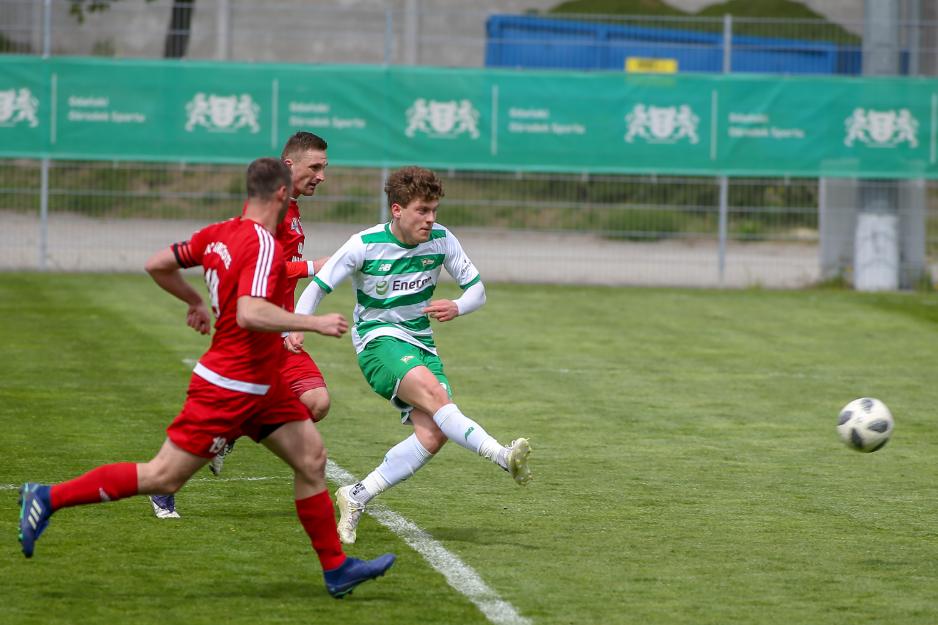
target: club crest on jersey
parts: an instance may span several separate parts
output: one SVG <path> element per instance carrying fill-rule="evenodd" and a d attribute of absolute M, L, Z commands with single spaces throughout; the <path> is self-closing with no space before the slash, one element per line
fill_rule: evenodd
<path fill-rule="evenodd" d="M 297 232 L 297 233 L 302 235 L 303 233 L 302 227 L 299 218 L 293 217 L 291 222 L 290 229 Z"/>

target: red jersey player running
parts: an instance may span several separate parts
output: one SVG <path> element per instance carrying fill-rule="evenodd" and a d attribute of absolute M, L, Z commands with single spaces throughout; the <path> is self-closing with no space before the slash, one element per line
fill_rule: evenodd
<path fill-rule="evenodd" d="M 280 367 L 284 353 L 280 331 L 311 331 L 339 338 L 347 329 L 347 321 L 338 313 L 316 317 L 295 314 L 282 309 L 287 275 L 282 249 L 272 236 L 289 203 L 290 169 L 277 159 L 255 159 L 247 171 L 248 202 L 243 216 L 206 227 L 195 233 L 189 241 L 171 246 L 152 256 L 145 267 L 159 286 L 189 305 L 190 325 L 199 325 L 205 306 L 199 293 L 181 276 L 180 267 L 202 265 L 217 322 L 211 346 L 196 364 L 182 411 L 167 428 L 168 437 L 154 458 L 147 463 L 117 463 L 101 466 L 74 479 L 53 486 L 27 482 L 20 490 L 20 540 L 25 557 L 32 557 L 36 543 L 55 511 L 72 506 L 112 501 L 140 494 L 174 494 L 230 440 L 246 435 L 266 446 L 294 470 L 295 509 L 323 568 L 327 590 L 333 597 L 342 597 L 363 582 L 385 574 L 396 558 L 390 553 L 369 561 L 346 557 L 339 542 L 332 502 L 327 492 L 325 476 L 326 452 L 320 435 L 306 409 L 280 380 Z"/>
<path fill-rule="evenodd" d="M 301 196 L 312 196 L 325 178 L 325 170 L 328 164 L 326 151 L 328 146 L 324 139 L 313 133 L 301 131 L 291 136 L 282 148 L 281 159 L 291 170 L 291 199 L 286 213 L 277 226 L 276 239 L 282 246 L 287 266 L 287 282 L 282 306 L 289 311 L 294 311 L 295 291 L 299 279 L 312 276 L 324 264 L 328 257 L 310 261 L 303 261 L 305 238 L 297 199 Z M 284 345 L 289 351 L 281 367 L 281 379 L 308 409 L 311 417 L 316 423 L 326 417 L 330 407 L 330 399 L 323 375 L 313 359 L 288 337 Z M 179 518 L 174 495 L 152 495 L 150 501 L 156 518 Z M 209 467 L 216 476 L 220 473 L 226 456 L 235 444 L 231 440 L 210 462 Z M 189 325 L 204 334 L 208 332 L 210 318 L 207 311 L 195 312 L 204 316 L 203 323 L 193 323 L 190 314 Z"/>

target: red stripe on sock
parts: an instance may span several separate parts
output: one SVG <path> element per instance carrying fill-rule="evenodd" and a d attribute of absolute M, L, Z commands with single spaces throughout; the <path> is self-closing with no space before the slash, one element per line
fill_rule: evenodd
<path fill-rule="evenodd" d="M 323 569 L 327 571 L 337 568 L 344 562 L 346 557 L 343 551 L 338 535 L 333 504 L 328 492 L 325 490 L 317 494 L 307 498 L 295 501 L 298 516 L 303 527 L 310 538 L 312 545 L 318 556 Z"/>
<path fill-rule="evenodd" d="M 50 498 L 53 510 L 72 506 L 118 500 L 138 494 L 137 464 L 133 463 L 116 463 L 98 467 L 78 477 L 51 487 Z"/>

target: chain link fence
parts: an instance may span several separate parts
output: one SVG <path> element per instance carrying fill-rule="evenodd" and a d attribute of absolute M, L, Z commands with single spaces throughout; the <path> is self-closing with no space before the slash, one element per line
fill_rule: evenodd
<path fill-rule="evenodd" d="M 488 279 L 526 282 L 790 288 L 830 281 L 852 281 L 859 190 L 855 181 L 802 179 L 729 179 L 724 185 L 715 178 L 557 175 L 450 171 L 441 172 L 447 192 L 438 218 L 455 232 Z M 243 200 L 243 167 L 229 166 L 83 162 L 53 162 L 49 168 L 46 219 L 40 219 L 40 163 L 33 161 L 0 162 L 0 267 L 6 269 L 46 269 L 60 271 L 139 271 L 149 253 L 171 242 L 184 239 L 201 225 L 238 214 Z M 315 197 L 301 202 L 308 238 L 306 257 L 327 256 L 358 230 L 382 220 L 383 171 L 379 169 L 330 168 Z M 904 249 L 897 260 L 904 287 L 929 282 L 938 247 L 938 185 L 930 183 L 923 188 L 926 251 L 910 257 Z M 915 240 L 917 232 L 902 234 L 903 226 L 919 224 L 914 202 L 906 198 L 900 204 L 900 222 L 896 235 Z"/>

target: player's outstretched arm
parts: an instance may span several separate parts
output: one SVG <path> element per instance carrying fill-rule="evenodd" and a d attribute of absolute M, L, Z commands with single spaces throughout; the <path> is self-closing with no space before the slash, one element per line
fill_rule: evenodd
<path fill-rule="evenodd" d="M 273 332 L 312 331 L 326 336 L 341 337 L 348 329 L 348 323 L 342 315 L 337 313 L 331 313 L 324 315 L 300 315 L 289 312 L 262 298 L 245 295 L 238 298 L 236 316 L 238 325 L 248 330 L 262 332 Z"/>
<path fill-rule="evenodd" d="M 145 264 L 145 269 L 157 284 L 168 292 L 189 305 L 187 313 L 187 325 L 202 334 L 208 334 L 211 326 L 211 315 L 201 296 L 183 277 L 179 265 L 171 248 L 167 247 L 152 255 Z"/>

